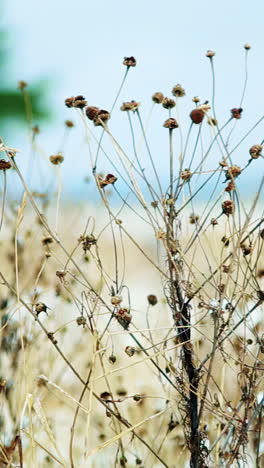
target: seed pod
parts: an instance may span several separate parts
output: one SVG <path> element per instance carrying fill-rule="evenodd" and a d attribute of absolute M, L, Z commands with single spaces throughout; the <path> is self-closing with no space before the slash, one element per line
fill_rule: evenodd
<path fill-rule="evenodd" d="M 61 164 L 63 162 L 64 158 L 62 155 L 63 154 L 54 154 L 56 155 L 51 155 L 49 159 L 52 164 L 57 165 Z"/>
<path fill-rule="evenodd" d="M 235 207 L 233 201 L 229 200 L 227 200 L 222 203 L 222 207 L 223 213 L 227 215 L 227 216 L 235 214 L 234 213 L 234 211 Z"/>
<path fill-rule="evenodd" d="M 93 120 L 97 117 L 100 110 L 98 107 L 92 106 L 88 106 L 86 109 L 86 116 L 87 116 L 89 120 Z"/>
<path fill-rule="evenodd" d="M 162 102 L 162 106 L 167 109 L 173 109 L 171 108 L 175 107 L 176 103 L 173 99 L 166 97 L 165 97 Z"/>
<path fill-rule="evenodd" d="M 250 44 L 246 43 L 244 46 L 245 51 L 246 50 L 250 50 L 251 48 Z"/>
<path fill-rule="evenodd" d="M 226 185 L 225 191 L 229 193 L 235 189 L 235 183 L 232 181 L 230 181 L 227 186 Z"/>
<path fill-rule="evenodd" d="M 263 146 L 261 145 L 255 144 L 257 145 L 253 145 L 250 149 L 249 152 L 251 156 L 252 159 L 257 159 L 261 154 L 261 152 L 263 148 Z"/>
<path fill-rule="evenodd" d="M 131 357 L 135 354 L 136 350 L 134 347 L 130 346 L 126 346 L 125 351 L 128 356 Z"/>
<path fill-rule="evenodd" d="M 193 109 L 190 114 L 190 117 L 193 123 L 198 124 L 199 124 L 203 121 L 205 113 L 204 115 L 204 111 L 199 108 L 195 108 L 197 109 Z"/>
<path fill-rule="evenodd" d="M 83 326 L 84 329 L 87 322 L 86 316 L 85 318 L 82 314 L 81 316 L 77 317 L 76 322 L 78 326 Z"/>
<path fill-rule="evenodd" d="M 79 95 L 75 97 L 72 97 L 65 99 L 65 104 L 68 108 L 72 108 L 73 107 L 82 109 L 87 105 L 87 101 L 85 99 L 82 95 Z"/>
<path fill-rule="evenodd" d="M 152 99 L 154 103 L 161 104 L 164 98 L 164 97 L 163 93 L 159 92 L 157 92 L 152 95 Z"/>
<path fill-rule="evenodd" d="M 192 213 L 189 218 L 190 225 L 191 224 L 195 224 L 197 223 L 199 219 L 199 215 L 197 215 L 193 213 Z"/>
<path fill-rule="evenodd" d="M 37 317 L 41 312 L 45 312 L 47 315 L 47 308 L 48 308 L 44 303 L 40 302 L 40 303 L 35 304 L 35 310 Z"/>
<path fill-rule="evenodd" d="M 185 96 L 186 93 L 185 92 L 184 88 L 179 84 L 177 84 L 177 85 L 173 87 L 172 92 L 173 95 L 177 97 L 181 97 Z"/>
<path fill-rule="evenodd" d="M 190 170 L 191 169 L 184 169 L 180 174 L 181 179 L 187 182 L 188 181 L 191 179 L 192 174 Z"/>
<path fill-rule="evenodd" d="M 120 296 L 115 295 L 117 296 L 112 296 L 111 299 L 111 304 L 117 306 L 115 305 L 119 305 L 122 301 L 122 297 Z"/>
<path fill-rule="evenodd" d="M 151 294 L 147 296 L 147 298 L 149 305 L 155 306 L 157 304 L 158 300 L 156 295 L 152 294 Z"/>
<path fill-rule="evenodd" d="M 139 107 L 140 106 L 140 102 L 137 102 L 133 100 L 129 102 L 124 102 L 121 107 L 120 110 L 123 111 L 131 111 L 135 112 Z"/>
<path fill-rule="evenodd" d="M 95 126 L 102 126 L 107 123 L 111 116 L 109 112 L 105 110 L 100 109 L 97 116 L 93 120 Z"/>
<path fill-rule="evenodd" d="M 168 119 L 164 122 L 163 127 L 171 129 L 175 129 L 179 127 L 179 126 L 175 118 L 170 118 Z"/>
<path fill-rule="evenodd" d="M 66 120 L 65 122 L 65 126 L 69 128 L 70 128 L 74 127 L 74 123 L 70 120 Z"/>

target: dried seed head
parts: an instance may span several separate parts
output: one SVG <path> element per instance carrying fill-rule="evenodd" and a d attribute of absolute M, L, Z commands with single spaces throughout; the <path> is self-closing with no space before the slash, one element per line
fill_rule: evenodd
<path fill-rule="evenodd" d="M 65 122 L 65 126 L 69 128 L 70 128 L 74 127 L 74 123 L 70 120 L 66 120 Z"/>
<path fill-rule="evenodd" d="M 62 155 L 63 154 L 58 153 L 60 154 L 51 155 L 49 159 L 52 164 L 57 165 L 61 164 L 63 162 L 64 158 Z"/>
<path fill-rule="evenodd" d="M 154 103 L 161 104 L 164 98 L 164 97 L 163 93 L 159 92 L 157 92 L 152 95 L 152 99 Z"/>
<path fill-rule="evenodd" d="M 226 180 L 229 180 L 235 178 L 241 174 L 241 168 L 239 166 L 235 165 L 229 167 L 226 172 Z"/>
<path fill-rule="evenodd" d="M 190 117 L 193 123 L 198 124 L 199 124 L 203 121 L 204 117 L 205 114 L 204 114 L 203 110 L 198 107 L 194 109 L 193 109 L 190 114 Z"/>
<path fill-rule="evenodd" d="M 246 50 L 250 50 L 251 49 L 251 45 L 247 43 L 244 45 L 244 49 Z"/>
<path fill-rule="evenodd" d="M 211 222 L 212 226 L 216 226 L 218 223 L 217 219 L 213 218 L 212 217 Z"/>
<path fill-rule="evenodd" d="M 240 246 L 243 254 L 243 256 L 245 256 L 249 255 L 252 251 L 252 246 L 250 245 L 246 245 L 243 243 L 242 242 Z"/>
<path fill-rule="evenodd" d="M 170 118 L 168 119 L 164 122 L 163 127 L 171 129 L 175 129 L 179 127 L 179 126 L 175 118 Z"/>
<path fill-rule="evenodd" d="M 243 109 L 241 108 L 234 108 L 230 110 L 232 117 L 232 118 L 239 119 L 241 118 L 241 113 L 242 115 Z"/>
<path fill-rule="evenodd" d="M 47 236 L 42 238 L 42 243 L 43 245 L 47 245 L 53 243 L 53 240 L 51 236 Z"/>
<path fill-rule="evenodd" d="M 136 349 L 134 347 L 130 346 L 126 346 L 125 351 L 128 356 L 131 357 L 136 353 Z"/>
<path fill-rule="evenodd" d="M 126 308 L 121 308 L 115 313 L 115 317 L 120 324 L 124 329 L 128 329 L 130 323 L 132 319 L 132 317 L 129 310 Z"/>
<path fill-rule="evenodd" d="M 232 181 L 230 181 L 227 186 L 226 185 L 225 191 L 229 193 L 234 190 L 235 190 L 235 183 Z"/>
<path fill-rule="evenodd" d="M 198 96 L 194 96 L 192 100 L 194 103 L 199 103 L 200 101 L 199 97 Z"/>
<path fill-rule="evenodd" d="M 167 109 L 173 109 L 171 108 L 175 107 L 176 103 L 173 99 L 166 97 L 165 97 L 162 102 L 162 106 Z"/>
<path fill-rule="evenodd" d="M 185 181 L 189 181 L 191 179 L 192 173 L 190 170 L 191 169 L 187 169 L 187 168 L 183 170 L 180 174 L 181 179 Z"/>
<path fill-rule="evenodd" d="M 228 274 L 230 271 L 230 265 L 222 265 L 223 269 L 223 272 Z"/>
<path fill-rule="evenodd" d="M 93 234 L 92 234 L 85 236 L 80 236 L 78 240 L 78 241 L 82 243 L 82 247 L 85 253 L 91 249 L 92 245 L 95 245 L 97 241 Z"/>
<path fill-rule="evenodd" d="M 191 224 L 195 224 L 197 223 L 199 219 L 199 215 L 197 215 L 193 213 L 192 213 L 189 218 L 190 225 Z"/>
<path fill-rule="evenodd" d="M 235 214 L 234 213 L 234 211 L 235 207 L 234 202 L 230 200 L 227 200 L 222 203 L 222 207 L 223 213 L 227 215 L 227 216 Z"/>
<path fill-rule="evenodd" d="M 229 246 L 230 240 L 225 236 L 224 235 L 221 239 L 221 242 L 223 242 L 224 246 L 227 247 Z"/>
<path fill-rule="evenodd" d="M 22 90 L 26 88 L 28 85 L 28 83 L 26 81 L 22 80 L 18 82 L 18 89 Z"/>
<path fill-rule="evenodd" d="M 117 358 L 116 357 L 116 356 L 112 354 L 113 355 L 110 355 L 108 359 L 110 363 L 114 364 L 115 363 Z"/>
<path fill-rule="evenodd" d="M 121 296 L 114 295 L 116 296 L 112 296 L 111 299 L 111 304 L 117 306 L 115 305 L 119 305 L 122 301 L 123 300 Z"/>
<path fill-rule="evenodd" d="M 89 120 L 94 120 L 98 116 L 100 109 L 98 107 L 92 106 L 88 106 L 86 109 L 86 116 L 87 116 Z"/>
<path fill-rule="evenodd" d="M 87 104 L 87 102 L 83 96 L 81 95 L 79 95 L 75 97 L 72 97 L 65 99 L 65 105 L 69 108 L 73 108 L 71 107 L 83 109 Z"/>
<path fill-rule="evenodd" d="M 257 145 L 253 145 L 250 149 L 249 152 L 252 158 L 253 159 L 257 159 L 261 154 L 261 152 L 263 148 L 263 146 L 261 145 L 255 144 Z"/>
<path fill-rule="evenodd" d="M 108 185 L 112 185 L 117 181 L 117 177 L 112 174 L 108 174 L 103 178 L 102 176 L 98 175 L 97 177 L 98 183 L 101 189 Z"/>
<path fill-rule="evenodd" d="M 173 87 L 172 92 L 172 94 L 176 97 L 181 97 L 185 96 L 186 93 L 185 92 L 184 88 L 179 84 L 177 84 L 177 85 Z"/>
<path fill-rule="evenodd" d="M 158 206 L 158 201 L 155 201 L 155 200 L 151 202 L 151 205 L 153 208 L 157 208 Z"/>
<path fill-rule="evenodd" d="M 218 121 L 214 118 L 213 117 L 209 117 L 208 120 L 208 122 L 207 123 L 211 126 L 216 126 L 218 125 Z"/>
<path fill-rule="evenodd" d="M 166 238 L 166 233 L 163 231 L 157 231 L 156 236 L 156 237 L 158 240 L 162 240 Z"/>
<path fill-rule="evenodd" d="M 156 295 L 151 294 L 147 296 L 147 298 L 149 305 L 155 306 L 157 304 L 158 300 Z"/>
<path fill-rule="evenodd" d="M 112 397 L 110 393 L 106 391 L 104 393 L 103 391 L 100 395 L 100 398 L 106 401 L 108 400 L 112 400 Z"/>
<path fill-rule="evenodd" d="M 64 279 L 67 273 L 65 270 L 57 270 L 56 272 L 56 276 L 57 276 L 63 284 L 64 280 Z"/>
<path fill-rule="evenodd" d="M 135 112 L 139 107 L 140 106 L 140 102 L 137 102 L 133 100 L 129 102 L 124 102 L 121 107 L 120 110 L 123 111 L 131 111 Z"/>
<path fill-rule="evenodd" d="M 47 315 L 47 307 L 44 303 L 40 302 L 40 303 L 35 304 L 35 310 L 37 317 L 41 312 L 45 312 Z"/>
<path fill-rule="evenodd" d="M 211 59 L 214 55 L 215 57 L 215 52 L 211 50 L 208 50 L 206 53 L 206 57 L 207 57 Z"/>
<path fill-rule="evenodd" d="M 11 168 L 12 166 L 10 162 L 11 161 L 3 160 L 5 159 L 0 159 L 0 170 L 7 170 Z"/>
<path fill-rule="evenodd" d="M 137 63 L 135 58 L 132 56 L 130 57 L 124 57 L 123 64 L 124 65 L 128 67 L 135 67 Z"/>
<path fill-rule="evenodd" d="M 227 167 L 228 165 L 228 163 L 224 160 L 223 160 L 219 162 L 219 165 L 222 167 Z"/>
<path fill-rule="evenodd" d="M 97 116 L 93 121 L 95 126 L 103 126 L 107 123 L 111 116 L 109 112 L 105 110 L 100 109 Z"/>
<path fill-rule="evenodd" d="M 133 400 L 137 402 L 141 400 L 142 400 L 142 399 L 141 395 L 137 394 L 133 396 Z"/>
<path fill-rule="evenodd" d="M 77 317 L 76 322 L 78 326 L 83 326 L 83 328 L 85 328 L 87 321 L 86 316 L 85 318 L 82 314 L 81 316 Z"/>

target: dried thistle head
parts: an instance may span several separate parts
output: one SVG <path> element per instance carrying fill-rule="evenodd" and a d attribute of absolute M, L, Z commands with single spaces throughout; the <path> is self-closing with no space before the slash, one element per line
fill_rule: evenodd
<path fill-rule="evenodd" d="M 232 110 L 231 108 L 231 112 L 230 110 L 232 118 L 239 119 L 241 118 L 241 113 L 242 115 L 243 109 L 241 108 L 233 108 Z"/>
<path fill-rule="evenodd" d="M 133 100 L 129 102 L 124 102 L 120 108 L 121 111 L 131 111 L 135 112 L 139 107 L 140 106 L 140 102 L 137 102 Z"/>
<path fill-rule="evenodd" d="M 225 176 L 226 174 L 226 180 L 229 180 L 238 177 L 241 173 L 241 168 L 239 166 L 235 165 L 234 166 L 230 166 L 226 171 Z"/>
<path fill-rule="evenodd" d="M 65 99 L 65 103 L 66 107 L 71 108 L 78 108 L 82 109 L 87 105 L 87 101 L 85 99 L 82 95 L 77 95 L 79 96 L 72 97 Z"/>
<path fill-rule="evenodd" d="M 257 145 L 253 145 L 250 149 L 249 152 L 251 156 L 252 159 L 258 159 L 261 154 L 261 152 L 263 148 L 263 146 L 261 145 L 255 144 Z"/>
<path fill-rule="evenodd" d="M 11 161 L 3 160 L 5 159 L 0 159 L 0 170 L 7 170 L 11 168 L 12 166 L 10 162 Z"/>
<path fill-rule="evenodd" d="M 135 57 L 131 56 L 132 57 L 124 57 L 123 64 L 124 65 L 128 67 L 135 67 L 137 63 Z"/>
<path fill-rule="evenodd" d="M 190 180 L 192 175 L 192 171 L 191 173 L 190 169 L 187 168 L 182 171 L 181 171 L 180 175 L 181 179 L 185 181 L 186 182 Z"/>
<path fill-rule="evenodd" d="M 50 161 L 53 165 L 57 165 L 61 164 L 64 160 L 64 156 L 63 158 L 62 154 L 58 153 L 59 154 L 51 155 L 49 159 L 50 159 Z"/>
<path fill-rule="evenodd" d="M 179 127 L 178 123 L 175 118 L 170 118 L 168 119 L 164 122 L 163 127 L 171 129 L 175 129 Z"/>
<path fill-rule="evenodd" d="M 157 92 L 152 95 L 152 99 L 154 103 L 161 104 L 163 101 L 164 97 L 163 93 L 159 92 Z"/>
<path fill-rule="evenodd" d="M 162 106 L 167 109 L 173 109 L 171 108 L 175 107 L 176 103 L 173 99 L 166 97 L 165 97 L 162 102 Z"/>
<path fill-rule="evenodd" d="M 186 93 L 185 92 L 184 88 L 179 84 L 177 84 L 177 85 L 173 87 L 172 92 L 172 94 L 176 97 L 181 97 L 185 96 Z"/>
<path fill-rule="evenodd" d="M 234 213 L 235 206 L 233 201 L 231 200 L 227 200 L 222 203 L 222 207 L 223 213 L 227 215 L 227 216 L 235 214 Z"/>

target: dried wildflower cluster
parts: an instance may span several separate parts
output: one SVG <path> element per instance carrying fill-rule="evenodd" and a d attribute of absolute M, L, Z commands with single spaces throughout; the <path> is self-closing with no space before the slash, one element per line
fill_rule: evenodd
<path fill-rule="evenodd" d="M 149 102 L 152 114 L 146 112 L 147 101 L 128 100 L 124 88 L 137 63 L 135 57 L 129 56 L 119 63 L 125 77 L 110 112 L 92 105 L 81 95 L 67 98 L 64 103 L 71 113 L 77 108 L 75 119 L 64 121 L 64 134 L 71 139 L 71 128 L 84 124 L 91 138 L 85 139 L 83 155 L 89 154 L 91 162 L 89 177 L 93 192 L 90 200 L 75 207 L 60 202 L 60 187 L 56 196 L 49 190 L 31 191 L 15 156 L 17 151 L 0 140 L 0 168 L 3 185 L 2 209 L 0 223 L 2 253 L 0 275 L 1 366 L 0 377 L 1 416 L 0 466 L 38 466 L 85 466 L 91 462 L 94 466 L 153 467 L 190 466 L 203 468 L 211 466 L 261 466 L 263 437 L 264 271 L 264 238 L 262 165 L 263 161 L 263 135 L 256 124 L 253 140 L 250 132 L 241 130 L 240 120 L 248 117 L 243 95 L 238 107 L 227 106 L 225 115 L 217 114 L 212 96 L 190 98 L 181 84 L 175 84 L 166 92 L 155 92 Z M 17 184 L 21 183 L 24 195 L 16 206 L 9 199 L 9 187 L 15 171 Z M 68 148 L 64 144 L 48 158 L 47 165 L 53 176 L 58 174 L 50 166 L 61 164 Z M 216 53 L 208 49 L 206 62 L 213 74 Z M 32 150 L 38 151 L 39 130 L 33 131 Z M 115 126 L 115 118 L 123 120 L 121 136 Z M 249 183 L 250 169 L 255 175 L 254 183 Z M 19 87 L 23 93 L 27 84 L 20 81 Z M 251 47 L 245 43 L 244 55 Z"/>

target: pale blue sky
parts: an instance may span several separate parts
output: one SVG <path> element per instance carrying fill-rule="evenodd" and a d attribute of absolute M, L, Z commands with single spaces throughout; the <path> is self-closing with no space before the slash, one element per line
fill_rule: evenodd
<path fill-rule="evenodd" d="M 46 124 L 39 141 L 49 155 L 58 150 L 63 129 L 62 123 L 67 118 L 73 118 L 73 113 L 63 105 L 65 97 L 83 93 L 91 105 L 97 105 L 106 109 L 110 108 L 124 72 L 122 60 L 125 55 L 134 55 L 139 63 L 135 70 L 130 70 L 128 80 L 119 101 L 134 99 L 141 101 L 143 117 L 147 115 L 151 106 L 150 96 L 157 90 L 168 94 L 175 83 L 181 83 L 186 90 L 186 96 L 181 102 L 181 115 L 187 114 L 185 133 L 189 124 L 188 115 L 193 105 L 191 98 L 198 94 L 202 100 L 211 99 L 211 77 L 209 60 L 204 56 L 207 48 L 216 51 L 215 62 L 217 81 L 216 105 L 223 122 L 228 118 L 230 108 L 238 106 L 242 92 L 244 76 L 244 52 L 243 45 L 247 42 L 253 46 L 249 54 L 249 74 L 248 89 L 244 105 L 244 116 L 240 123 L 241 135 L 260 117 L 263 110 L 263 24 L 264 7 L 262 1 L 249 2 L 238 0 L 215 2 L 204 0 L 200 2 L 188 0 L 183 2 L 173 1 L 162 2 L 157 0 L 112 1 L 66 0 L 9 0 L 4 2 L 4 15 L 2 23 L 11 33 L 10 44 L 11 69 L 10 82 L 14 84 L 21 79 L 28 81 L 44 79 L 48 85 L 50 104 L 55 112 L 55 117 L 51 125 Z M 63 170 L 64 185 L 71 192 L 73 186 L 81 190 L 80 181 L 84 173 L 89 173 L 88 159 L 78 154 L 78 163 L 76 163 L 76 153 L 82 149 L 82 131 L 74 130 L 73 142 L 69 147 Z M 157 135 L 156 124 L 161 125 L 166 117 L 165 112 L 155 110 L 154 124 L 153 146 L 158 155 L 164 151 L 164 142 Z M 26 148 L 23 137 L 19 132 L 14 134 L 11 145 Z M 118 115 L 116 124 L 111 122 L 116 135 L 120 130 L 123 138 L 126 128 Z M 255 134 L 258 141 L 251 140 L 245 146 L 258 142 L 263 133 L 263 126 Z"/>

